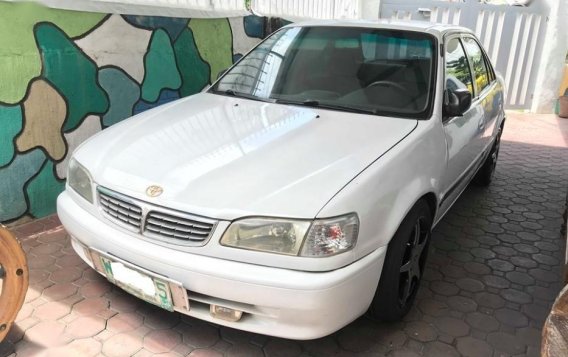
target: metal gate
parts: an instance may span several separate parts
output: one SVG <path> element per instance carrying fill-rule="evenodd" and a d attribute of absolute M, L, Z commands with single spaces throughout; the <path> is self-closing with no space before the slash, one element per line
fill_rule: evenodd
<path fill-rule="evenodd" d="M 440 23 L 460 25 L 469 28 L 474 31 L 483 44 L 496 69 L 505 77 L 507 92 L 507 99 L 506 108 L 511 109 L 530 109 L 532 102 L 547 25 L 549 8 L 544 1 L 532 1 L 528 7 L 484 4 L 477 0 L 446 1 L 400 0 L 381 0 L 380 13 L 379 17 L 384 19 L 419 20 Z"/>

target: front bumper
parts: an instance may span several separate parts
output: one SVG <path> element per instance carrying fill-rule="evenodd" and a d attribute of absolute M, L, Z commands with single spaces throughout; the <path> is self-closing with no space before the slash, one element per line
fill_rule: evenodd
<path fill-rule="evenodd" d="M 124 260 L 132 264 L 181 283 L 186 290 L 190 301 L 190 310 L 177 310 L 190 316 L 237 329 L 292 339 L 312 339 L 322 337 L 338 330 L 363 314 L 371 303 L 378 283 L 386 251 L 383 247 L 344 268 L 326 272 L 308 272 L 268 267 L 193 254 L 154 244 L 128 234 L 110 222 L 98 218 L 85 210 L 72 199 L 68 192 L 63 192 L 58 199 L 57 206 L 59 218 L 72 238 L 74 248 L 85 261 L 92 265 L 83 252 L 83 247 L 94 248 Z M 243 311 L 243 317 L 238 323 L 213 318 L 209 311 L 211 303 Z"/>

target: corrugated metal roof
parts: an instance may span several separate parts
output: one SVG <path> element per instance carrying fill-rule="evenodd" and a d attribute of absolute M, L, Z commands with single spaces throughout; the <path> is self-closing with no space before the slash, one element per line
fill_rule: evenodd
<path fill-rule="evenodd" d="M 250 11 L 246 7 L 245 0 L 36 0 L 36 1 L 49 7 L 72 10 L 108 13 L 130 14 L 137 15 L 178 17 L 193 18 L 214 18 L 244 16 L 249 15 Z"/>
<path fill-rule="evenodd" d="M 245 16 L 251 13 L 246 4 L 247 0 L 32 0 L 50 7 L 70 10 L 125 14 L 153 16 L 211 18 Z M 251 8 L 254 13 L 262 16 L 279 17 L 293 21 L 308 19 L 352 19 L 367 18 L 374 19 L 378 18 L 378 0 L 250 0 Z M 6 1 L 25 1 L 23 0 L 2 0 Z"/>

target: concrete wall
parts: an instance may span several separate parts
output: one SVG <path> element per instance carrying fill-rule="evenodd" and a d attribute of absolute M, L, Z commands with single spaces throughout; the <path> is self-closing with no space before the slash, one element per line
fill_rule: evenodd
<path fill-rule="evenodd" d="M 568 49 L 568 0 L 544 0 L 549 4 L 551 11 L 548 20 L 548 26 L 537 83 L 535 90 L 535 96 L 531 110 L 532 112 L 541 113 L 553 113 L 557 102 L 558 94 L 561 83 L 563 77 L 565 61 Z"/>
<path fill-rule="evenodd" d="M 132 115 L 168 101 L 196 93 L 215 79 L 219 71 L 231 65 L 236 58 L 256 44 L 263 35 L 264 19 L 252 16 L 226 19 L 196 19 L 115 15 L 49 9 L 32 4 L 0 2 L 0 222 L 10 223 L 54 213 L 56 196 L 64 189 L 67 164 L 71 153 L 79 144 L 92 135 Z"/>

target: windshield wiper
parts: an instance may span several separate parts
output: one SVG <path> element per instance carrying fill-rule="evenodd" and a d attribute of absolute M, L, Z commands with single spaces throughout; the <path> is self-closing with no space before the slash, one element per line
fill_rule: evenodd
<path fill-rule="evenodd" d="M 211 92 L 230 96 L 254 100 L 259 101 L 273 103 L 275 102 L 275 100 L 270 98 L 262 98 L 251 94 L 240 92 L 235 91 L 231 89 L 229 89 L 222 91 L 214 89 Z"/>
<path fill-rule="evenodd" d="M 276 99 L 276 103 L 281 104 L 299 105 L 304 106 L 314 107 L 326 109 L 338 110 L 351 112 L 363 114 L 369 114 L 376 115 L 381 114 L 379 110 L 372 108 L 366 108 L 356 107 L 345 105 L 339 104 L 323 103 L 317 100 L 309 99 L 302 101 L 298 101 L 283 99 Z"/>

